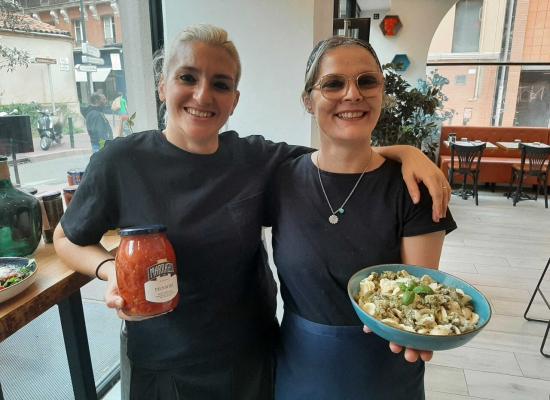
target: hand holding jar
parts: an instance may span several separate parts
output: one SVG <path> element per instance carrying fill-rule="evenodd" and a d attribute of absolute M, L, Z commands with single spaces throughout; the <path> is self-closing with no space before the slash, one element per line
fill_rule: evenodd
<path fill-rule="evenodd" d="M 173 310 L 177 305 L 179 301 L 176 260 L 174 249 L 166 237 L 166 227 L 161 225 L 150 225 L 124 229 L 120 231 L 121 241 L 116 258 L 116 278 L 120 295 L 125 300 L 121 310 L 124 315 L 147 317 L 163 314 Z"/>

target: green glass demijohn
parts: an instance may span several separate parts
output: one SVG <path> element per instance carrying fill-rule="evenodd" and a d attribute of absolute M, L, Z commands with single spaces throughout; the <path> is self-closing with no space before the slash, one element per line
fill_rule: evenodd
<path fill-rule="evenodd" d="M 40 241 L 42 232 L 42 216 L 39 201 L 33 196 L 13 187 L 11 182 L 7 159 L 5 156 L 0 156 L 0 256 L 25 256 L 31 254 L 37 247 Z"/>

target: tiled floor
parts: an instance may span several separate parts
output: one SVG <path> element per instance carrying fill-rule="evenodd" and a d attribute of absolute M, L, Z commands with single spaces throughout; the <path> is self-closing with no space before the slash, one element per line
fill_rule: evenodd
<path fill-rule="evenodd" d="M 476 400 L 483 399 L 506 400 L 550 400 L 550 359 L 546 359 L 538 352 L 546 324 L 525 321 L 522 316 L 534 287 L 550 254 L 550 209 L 545 209 L 543 201 L 522 201 L 516 207 L 500 193 L 481 192 L 477 208 L 472 199 L 466 200 L 453 196 L 451 209 L 459 228 L 446 238 L 441 263 L 441 269 L 458 276 L 473 284 L 486 294 L 492 304 L 493 317 L 486 329 L 467 345 L 458 349 L 436 353 L 427 367 L 426 378 L 427 400 Z M 550 314 L 539 297 L 532 311 L 540 317 L 549 318 Z M 120 400 L 118 385 L 104 399 Z M 550 272 L 543 287 L 550 297 Z M 545 350 L 550 353 L 550 342 Z"/>
<path fill-rule="evenodd" d="M 440 268 L 464 279 L 473 284 L 489 298 L 493 309 L 493 317 L 486 329 L 463 348 L 436 353 L 427 368 L 426 378 L 427 400 L 477 399 L 520 400 L 550 399 L 550 360 L 540 355 L 539 350 L 546 324 L 524 321 L 523 314 L 533 290 L 550 255 L 550 209 L 545 209 L 543 201 L 522 201 L 515 207 L 500 193 L 482 192 L 478 207 L 470 200 L 453 197 L 450 208 L 460 228 L 446 237 Z M 549 318 L 550 314 L 541 299 L 537 298 L 532 312 L 540 317 Z M 543 287 L 550 297 L 550 272 Z M 546 352 L 550 352 L 550 342 L 546 347 Z"/>

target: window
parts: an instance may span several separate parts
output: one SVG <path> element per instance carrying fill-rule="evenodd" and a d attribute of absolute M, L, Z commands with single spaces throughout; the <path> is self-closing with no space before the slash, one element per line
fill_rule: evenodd
<path fill-rule="evenodd" d="M 456 5 L 454 24 L 452 47 L 452 52 L 475 52 L 479 51 L 479 46 L 481 27 L 481 15 L 483 3 L 483 0 L 459 0 Z"/>
<path fill-rule="evenodd" d="M 455 110 L 455 116 L 443 124 L 452 125 L 550 127 L 550 60 L 548 56 L 546 27 L 550 25 L 550 15 L 545 7 L 539 7 L 539 1 L 492 0 L 484 6 L 483 0 L 460 0 L 448 12 L 433 37 L 428 57 L 427 73 L 435 69 L 450 82 L 441 89 L 448 99 L 445 103 L 445 108 Z M 454 21 L 453 38 L 449 37 L 449 21 Z"/>
<path fill-rule="evenodd" d="M 514 125 L 519 126 L 545 127 L 550 125 L 550 68 L 543 70 L 529 70 L 523 69 L 520 75 L 515 118 Z"/>
<path fill-rule="evenodd" d="M 79 20 L 73 20 L 74 32 L 74 37 L 77 44 L 77 45 L 81 45 L 83 41 L 83 35 L 81 21 Z"/>
<path fill-rule="evenodd" d="M 466 85 L 466 75 L 456 75 L 455 78 L 455 85 L 459 85 L 462 86 Z"/>
<path fill-rule="evenodd" d="M 115 29 L 115 25 L 113 16 L 106 16 L 102 18 L 103 22 L 103 26 L 104 34 L 105 44 L 112 44 L 116 42 Z"/>

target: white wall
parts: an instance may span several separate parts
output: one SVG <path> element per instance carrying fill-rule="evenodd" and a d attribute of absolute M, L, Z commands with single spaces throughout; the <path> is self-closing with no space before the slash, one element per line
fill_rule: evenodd
<path fill-rule="evenodd" d="M 243 70 L 240 88 L 241 94 L 239 104 L 234 114 L 229 121 L 227 128 L 237 130 L 242 137 L 251 134 L 261 134 L 273 140 L 305 145 L 315 144 L 316 140 L 311 118 L 304 110 L 300 101 L 300 96 L 307 57 L 316 42 L 332 34 L 332 1 L 328 0 L 234 0 L 230 1 L 220 0 L 201 1 L 197 0 L 163 0 L 165 39 L 166 48 L 178 31 L 190 24 L 209 23 L 226 29 L 239 50 Z"/>
<path fill-rule="evenodd" d="M 426 64 L 428 52 L 432 38 L 443 17 L 451 7 L 458 1 L 456 0 L 392 0 L 390 10 L 371 10 L 362 13 L 361 17 L 371 17 L 370 41 L 377 53 L 382 64 L 391 62 L 395 54 L 407 54 L 411 64 L 407 71 L 403 72 L 403 77 L 412 84 L 416 84 L 417 79 L 426 79 Z M 380 30 L 379 24 L 385 15 L 398 15 L 403 25 L 397 35 L 393 37 L 385 37 Z M 380 20 L 372 19 L 374 13 L 380 13 Z"/>
<path fill-rule="evenodd" d="M 148 0 L 119 0 L 119 4 L 123 37 L 124 63 L 129 115 L 136 113 L 135 122 L 133 129 L 136 132 L 153 129 L 158 129 L 158 122 L 156 112 L 156 105 L 155 88 L 151 49 L 150 21 Z"/>
<path fill-rule="evenodd" d="M 31 57 L 40 57 L 57 59 L 58 64 L 51 66 L 53 89 L 53 100 L 57 103 L 66 103 L 72 108 L 78 110 L 78 101 L 74 71 L 73 52 L 73 42 L 71 38 L 63 38 L 23 33 L 1 32 L 1 40 L 4 45 L 28 51 Z M 31 64 L 27 67 L 17 67 L 13 72 L 8 72 L 4 69 L 0 70 L 0 104 L 27 103 L 34 101 L 38 103 L 48 103 L 52 101 L 48 75 L 48 66 L 44 64 Z M 68 60 L 68 71 L 62 71 L 59 64 L 61 58 Z"/>

